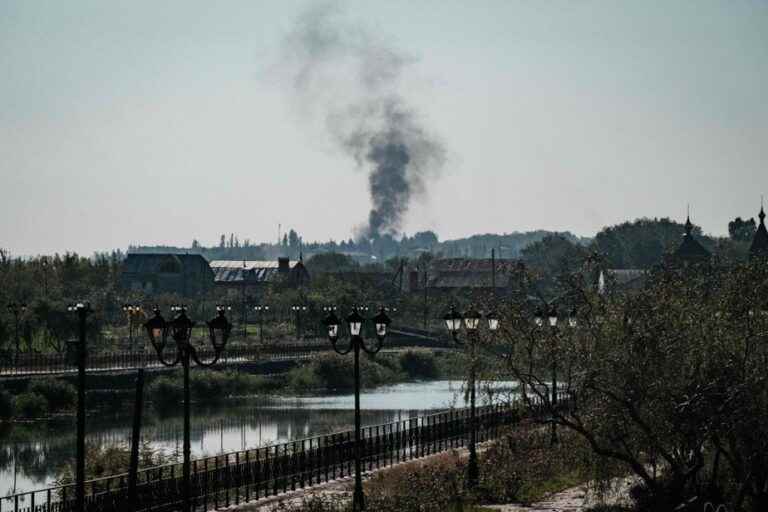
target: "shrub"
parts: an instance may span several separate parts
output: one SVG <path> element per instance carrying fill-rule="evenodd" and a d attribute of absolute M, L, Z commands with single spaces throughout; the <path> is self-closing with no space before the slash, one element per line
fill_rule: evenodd
<path fill-rule="evenodd" d="M 399 363 L 402 370 L 406 373 L 409 378 L 416 379 L 433 379 L 438 377 L 440 373 L 437 364 L 435 356 L 431 351 L 423 350 L 409 350 L 399 355 Z"/>
<path fill-rule="evenodd" d="M 274 512 L 347 512 L 351 510 L 350 501 L 339 496 L 335 495 L 330 495 L 315 494 L 305 497 L 298 503 L 287 501 L 280 502 L 274 509 Z"/>
<path fill-rule="evenodd" d="M 0 419 L 8 419 L 13 417 L 15 408 L 14 407 L 14 399 L 12 395 L 6 390 L 0 390 Z"/>
<path fill-rule="evenodd" d="M 471 497 L 466 493 L 464 479 L 466 471 L 466 461 L 460 458 L 454 453 L 448 453 L 436 457 L 428 461 L 412 463 L 372 476 L 367 485 L 367 505 L 369 509 L 384 512 L 444 512 L 456 510 L 471 510 L 463 505 L 471 501 Z"/>
<path fill-rule="evenodd" d="M 101 445 L 89 443 L 86 446 L 86 479 L 94 479 L 127 472 L 130 464 L 130 444 L 113 444 Z M 150 467 L 177 462 L 175 457 L 166 456 L 161 449 L 152 448 L 149 442 L 143 442 L 139 447 L 139 467 Z M 71 484 L 74 480 L 75 469 L 72 462 L 59 466 L 57 470 L 56 485 L 62 485 Z"/>
<path fill-rule="evenodd" d="M 294 368 L 287 374 L 287 383 L 288 387 L 296 391 L 303 391 L 319 389 L 323 387 L 324 385 L 317 374 L 310 365 L 307 365 Z"/>
<path fill-rule="evenodd" d="M 46 398 L 51 411 L 73 408 L 76 404 L 77 392 L 75 387 L 71 384 L 63 380 L 52 378 L 45 378 L 32 381 L 28 388 L 30 392 L 38 394 Z"/>
<path fill-rule="evenodd" d="M 222 398 L 226 397 L 228 393 L 227 378 L 223 372 L 211 371 L 195 371 L 190 376 L 190 391 L 196 400 L 201 400 L 210 399 L 211 397 Z"/>
<path fill-rule="evenodd" d="M 322 354 L 309 363 L 293 369 L 289 372 L 288 379 L 289 384 L 296 390 L 339 389 L 350 389 L 354 387 L 354 376 L 353 357 L 349 355 L 345 356 L 334 354 Z M 381 364 L 378 359 L 373 359 L 361 354 L 361 387 L 373 387 L 397 381 L 398 373 Z"/>
<path fill-rule="evenodd" d="M 156 379 L 151 382 L 148 387 L 148 397 L 157 407 L 175 406 L 183 401 L 183 385 L 180 379 L 168 377 L 164 376 Z"/>
<path fill-rule="evenodd" d="M 214 371 L 203 370 L 190 373 L 190 390 L 193 400 L 199 402 L 215 402 L 227 397 L 247 395 L 270 389 L 274 384 L 263 377 L 255 375 L 233 371 Z M 155 404 L 162 407 L 172 405 L 176 405 L 183 401 L 183 378 L 180 373 L 176 373 L 171 376 L 160 377 L 152 381 L 148 388 L 148 395 Z"/>
<path fill-rule="evenodd" d="M 44 416 L 47 412 L 49 407 L 48 402 L 45 397 L 37 393 L 29 392 L 16 396 L 15 403 L 15 409 L 18 415 L 27 418 L 35 418 Z"/>

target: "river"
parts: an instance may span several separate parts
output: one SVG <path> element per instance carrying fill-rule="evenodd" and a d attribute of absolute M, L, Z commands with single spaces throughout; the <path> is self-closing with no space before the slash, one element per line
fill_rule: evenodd
<path fill-rule="evenodd" d="M 354 396 L 350 394 L 328 394 L 320 396 L 294 396 L 265 399 L 259 397 L 228 401 L 216 407 L 193 404 L 192 413 L 191 446 L 193 458 L 218 454 L 351 429 L 354 424 Z M 41 423 L 6 425 L 0 431 L 0 496 L 38 489 L 53 485 L 60 467 L 75 457 L 75 421 L 73 416 Z M 365 391 L 361 395 L 362 425 L 372 425 L 407 419 L 427 412 L 465 406 L 462 381 L 433 381 L 397 384 Z M 181 454 L 183 418 L 180 411 L 162 415 L 149 406 L 144 417 L 142 441 L 170 456 Z M 102 446 L 127 443 L 130 438 L 132 405 L 128 403 L 125 412 L 111 415 L 98 414 L 88 417 L 86 443 Z"/>

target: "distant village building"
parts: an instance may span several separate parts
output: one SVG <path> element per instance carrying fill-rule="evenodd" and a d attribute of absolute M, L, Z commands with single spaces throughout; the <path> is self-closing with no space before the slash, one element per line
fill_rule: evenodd
<path fill-rule="evenodd" d="M 424 290 L 425 283 L 430 290 L 450 292 L 487 292 L 495 290 L 500 295 L 504 295 L 513 291 L 517 286 L 521 264 L 519 260 L 509 259 L 494 259 L 447 258 L 435 260 L 430 263 L 427 269 L 414 269 L 409 272 L 408 291 Z"/>
<path fill-rule="evenodd" d="M 214 280 L 213 272 L 205 259 L 201 255 L 193 254 L 175 254 L 165 253 L 155 254 L 133 253 L 127 255 L 120 279 L 120 283 L 123 289 L 149 294 L 172 293 L 187 296 L 205 293 L 212 288 Z"/>
<path fill-rule="evenodd" d="M 310 277 L 301 259 L 292 261 L 285 257 L 280 257 L 276 261 L 254 260 L 215 260 L 210 262 L 210 267 L 214 275 L 214 282 L 217 288 L 229 289 L 234 292 L 243 293 L 243 289 L 249 295 L 257 293 L 268 285 L 282 284 L 289 286 L 299 286 L 309 284 Z"/>
<path fill-rule="evenodd" d="M 626 291 L 637 290 L 643 287 L 645 283 L 645 279 L 647 275 L 647 271 L 642 269 L 604 269 L 599 272 L 597 280 L 597 289 L 600 294 L 604 294 L 613 291 Z"/>

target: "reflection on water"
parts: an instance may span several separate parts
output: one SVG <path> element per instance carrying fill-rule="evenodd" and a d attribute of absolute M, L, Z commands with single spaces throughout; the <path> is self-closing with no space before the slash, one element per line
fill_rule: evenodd
<path fill-rule="evenodd" d="M 263 399 L 231 400 L 220 406 L 213 407 L 193 406 L 191 437 L 193 458 L 352 429 L 354 424 L 354 396 L 350 394 Z M 69 418 L 40 424 L 5 426 L 0 432 L 0 495 L 38 489 L 53 484 L 58 469 L 75 456 L 75 419 Z M 402 420 L 430 411 L 464 406 L 464 392 L 461 381 L 436 381 L 421 383 L 410 383 L 381 387 L 361 394 L 362 420 L 365 426 Z M 167 454 L 181 454 L 183 420 L 179 406 L 178 414 L 161 416 L 150 410 L 145 412 L 142 439 L 156 449 L 161 449 Z M 132 405 L 127 404 L 125 412 L 119 415 L 89 417 L 87 421 L 87 443 L 100 445 L 129 443 Z"/>

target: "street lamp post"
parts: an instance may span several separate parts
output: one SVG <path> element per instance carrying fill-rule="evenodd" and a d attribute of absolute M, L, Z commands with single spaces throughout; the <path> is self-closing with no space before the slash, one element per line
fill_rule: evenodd
<path fill-rule="evenodd" d="M 554 305 L 549 304 L 544 312 L 539 308 L 534 314 L 534 321 L 536 326 L 543 331 L 545 327 L 545 315 L 552 343 L 552 354 L 551 370 L 552 380 L 550 400 L 553 411 L 557 407 L 558 401 L 558 386 L 557 347 L 559 332 L 558 324 L 559 318 L 557 309 Z M 569 314 L 567 320 L 567 327 L 572 329 L 576 327 L 577 323 L 576 312 L 574 308 Z M 551 424 L 551 444 L 554 445 L 558 443 L 557 430 L 557 426 L 553 418 Z"/>
<path fill-rule="evenodd" d="M 303 332 L 302 327 L 302 313 L 305 313 L 309 308 L 305 305 L 293 305 L 291 309 L 295 312 L 296 335 L 296 339 L 300 340 Z"/>
<path fill-rule="evenodd" d="M 15 328 L 15 351 L 17 355 L 20 353 L 20 342 L 19 325 L 20 319 L 25 313 L 27 309 L 27 305 L 23 303 L 9 303 L 7 306 L 8 311 L 12 314 L 14 318 Z"/>
<path fill-rule="evenodd" d="M 214 351 L 214 358 L 208 362 L 203 362 L 198 355 L 197 351 L 190 342 L 194 322 L 187 315 L 187 310 L 186 306 L 173 305 L 170 310 L 176 315 L 170 322 L 166 322 L 157 306 L 153 309 L 155 316 L 144 324 L 148 336 L 162 365 L 170 368 L 181 364 L 183 368 L 184 387 L 183 480 L 183 510 L 187 512 L 191 511 L 191 457 L 190 434 L 190 366 L 192 362 L 201 367 L 211 367 L 217 362 L 227 343 L 232 327 L 225 315 L 226 307 L 217 304 L 217 314 L 215 318 L 207 322 L 210 340 Z M 169 334 L 175 343 L 175 354 L 172 360 L 166 359 L 164 352 Z"/>
<path fill-rule="evenodd" d="M 67 310 L 77 314 L 78 319 L 79 341 L 71 344 L 68 348 L 76 350 L 74 354 L 76 358 L 78 371 L 77 387 L 78 389 L 77 410 L 76 445 L 76 509 L 80 512 L 84 511 L 85 501 L 85 399 L 87 344 L 86 335 L 86 325 L 87 317 L 92 311 L 88 301 L 69 305 Z"/>
<path fill-rule="evenodd" d="M 255 305 L 254 308 L 258 315 L 259 327 L 259 339 L 262 343 L 264 339 L 263 334 L 263 324 L 264 316 L 269 310 L 269 305 Z"/>
<path fill-rule="evenodd" d="M 336 354 L 345 355 L 353 351 L 354 357 L 355 414 L 355 485 L 353 495 L 353 512 L 361 511 L 365 509 L 364 495 L 362 485 L 361 452 L 360 386 L 360 366 L 359 362 L 361 349 L 369 355 L 374 355 L 380 351 L 387 333 L 387 327 L 391 321 L 382 307 L 376 316 L 372 319 L 375 326 L 377 344 L 372 348 L 368 348 L 362 335 L 362 329 L 366 319 L 354 308 L 351 313 L 345 318 L 349 330 L 350 340 L 349 346 L 345 349 L 341 349 L 337 345 L 340 335 L 341 322 L 332 309 L 324 322 L 329 340 Z"/>
<path fill-rule="evenodd" d="M 469 460 L 467 474 L 468 488 L 474 488 L 478 485 L 479 471 L 476 448 L 476 352 L 478 339 L 477 330 L 480 324 L 481 314 L 472 308 L 462 316 L 452 305 L 450 312 L 444 316 L 444 321 L 453 339 L 458 345 L 465 346 L 469 349 L 470 361 L 469 381 L 470 391 L 470 429 Z M 488 322 L 489 331 L 495 332 L 499 326 L 499 317 L 492 312 L 485 315 Z M 460 340 L 459 334 L 462 324 L 462 319 L 467 333 L 467 342 Z"/>
<path fill-rule="evenodd" d="M 142 310 L 140 305 L 127 304 L 122 304 L 122 311 L 127 315 L 129 322 L 129 340 L 130 350 L 134 352 L 134 324 L 135 318 L 141 314 Z"/>

